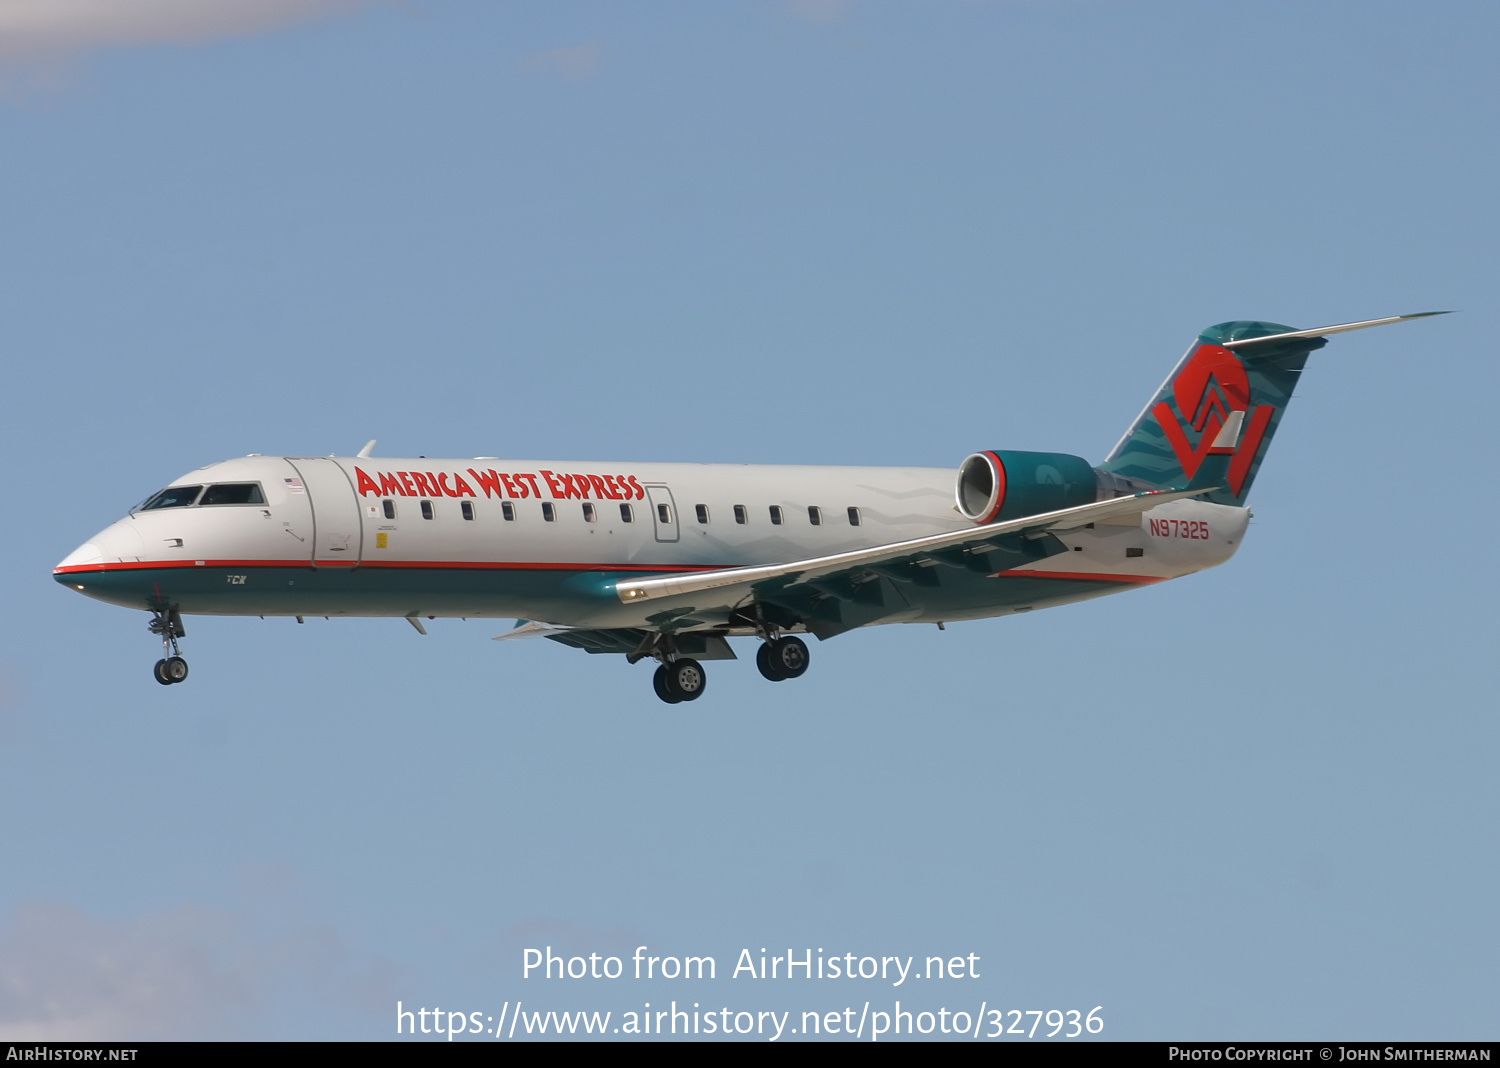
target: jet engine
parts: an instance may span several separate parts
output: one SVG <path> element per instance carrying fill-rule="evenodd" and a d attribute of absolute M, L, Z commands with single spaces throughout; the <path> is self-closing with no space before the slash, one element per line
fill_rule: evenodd
<path fill-rule="evenodd" d="M 968 519 L 982 525 L 1096 502 L 1100 493 L 1095 470 L 1087 460 L 1068 454 L 998 450 L 974 453 L 960 465 L 956 488 L 957 509 Z"/>

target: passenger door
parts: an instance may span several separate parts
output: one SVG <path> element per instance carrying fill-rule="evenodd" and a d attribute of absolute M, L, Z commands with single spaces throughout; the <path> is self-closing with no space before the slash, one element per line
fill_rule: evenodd
<path fill-rule="evenodd" d="M 677 542 L 679 538 L 678 516 L 670 489 L 663 484 L 648 484 L 644 486 L 651 509 L 656 542 Z"/>
<path fill-rule="evenodd" d="M 347 475 L 337 462 L 329 458 L 289 457 L 287 461 L 300 477 L 309 497 L 313 514 L 313 533 L 310 561 L 313 567 L 357 567 L 362 559 L 362 524 L 354 488 Z"/>

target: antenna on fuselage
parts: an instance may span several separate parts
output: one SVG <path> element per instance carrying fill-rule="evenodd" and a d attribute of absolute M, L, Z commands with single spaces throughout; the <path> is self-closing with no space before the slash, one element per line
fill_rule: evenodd
<path fill-rule="evenodd" d="M 370 439 L 356 455 L 359 458 L 370 458 L 372 454 L 373 450 L 377 443 L 377 439 Z"/>

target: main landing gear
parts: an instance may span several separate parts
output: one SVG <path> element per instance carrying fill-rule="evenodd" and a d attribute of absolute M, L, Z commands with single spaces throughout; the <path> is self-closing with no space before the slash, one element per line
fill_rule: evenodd
<path fill-rule="evenodd" d="M 670 705 L 695 700 L 706 690 L 706 672 L 698 660 L 676 656 L 668 650 L 658 648 L 654 653 L 641 652 L 638 656 L 655 655 L 662 661 L 653 674 L 653 689 L 660 699 Z M 783 635 L 778 637 L 767 637 L 757 650 L 756 661 L 760 673 L 770 681 L 782 681 L 799 677 L 805 673 L 809 665 L 810 655 L 806 644 L 797 636 Z"/>
<path fill-rule="evenodd" d="M 797 678 L 806 672 L 810 662 L 810 653 L 805 643 L 795 636 L 785 635 L 762 643 L 757 652 L 756 659 L 757 666 L 763 677 L 774 682 Z"/>
<path fill-rule="evenodd" d="M 699 662 L 690 658 L 680 658 L 662 663 L 653 675 L 653 687 L 657 696 L 664 702 L 671 704 L 695 700 L 702 695 L 706 687 L 706 673 Z"/>
<path fill-rule="evenodd" d="M 151 632 L 161 637 L 164 657 L 156 662 L 153 670 L 156 680 L 163 685 L 178 683 L 186 679 L 189 669 L 186 661 L 180 654 L 178 639 L 185 635 L 180 616 L 176 610 L 156 609 L 148 626 Z"/>

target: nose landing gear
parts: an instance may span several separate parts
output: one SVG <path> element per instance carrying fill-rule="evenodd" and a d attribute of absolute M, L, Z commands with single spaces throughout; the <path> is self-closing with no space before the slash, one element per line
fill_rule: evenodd
<path fill-rule="evenodd" d="M 164 686 L 182 682 L 189 675 L 187 661 L 181 656 L 177 640 L 186 634 L 177 610 L 155 609 L 148 627 L 152 633 L 161 636 L 164 657 L 156 662 L 153 670 L 155 679 Z"/>

